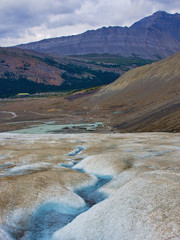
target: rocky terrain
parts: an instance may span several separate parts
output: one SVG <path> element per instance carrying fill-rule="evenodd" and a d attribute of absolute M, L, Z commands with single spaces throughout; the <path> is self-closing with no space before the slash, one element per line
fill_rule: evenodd
<path fill-rule="evenodd" d="M 172 133 L 106 134 L 87 134 L 23 135 L 0 133 L 0 239 L 5 240 L 68 240 L 72 239 L 77 240 L 83 239 L 88 240 L 116 240 L 120 239 L 137 240 L 141 239 L 148 240 L 154 239 L 163 240 L 176 240 L 180 238 L 179 217 L 180 208 L 179 203 L 179 175 L 180 135 Z"/>
<path fill-rule="evenodd" d="M 19 45 L 18 47 L 24 49 L 28 49 L 33 50 L 44 53 L 48 53 L 53 54 L 57 56 L 64 55 L 74 55 L 94 53 L 105 53 L 118 54 L 122 56 L 130 56 L 134 55 L 139 56 L 143 58 L 150 59 L 157 59 L 166 57 L 171 55 L 176 52 L 180 51 L 180 14 L 169 14 L 163 11 L 159 11 L 150 16 L 146 17 L 135 23 L 130 27 L 104 27 L 100 29 L 88 31 L 84 33 L 77 35 L 65 37 L 59 37 L 26 44 Z"/>

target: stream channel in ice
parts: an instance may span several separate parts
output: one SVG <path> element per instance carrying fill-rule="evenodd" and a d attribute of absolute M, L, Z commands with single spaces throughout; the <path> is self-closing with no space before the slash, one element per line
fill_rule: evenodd
<path fill-rule="evenodd" d="M 104 200 L 107 196 L 107 195 L 97 191 L 97 190 L 108 182 L 112 180 L 112 176 L 104 176 L 94 175 L 97 179 L 96 183 L 92 186 L 88 187 L 84 187 L 74 191 L 78 195 L 86 202 L 86 206 L 82 208 L 75 208 L 67 204 L 49 202 L 41 205 L 29 219 L 29 223 L 25 226 L 19 226 L 19 232 L 16 226 L 16 232 L 8 228 L 4 227 L 5 231 L 11 235 L 11 240 L 50 240 L 54 232 L 58 230 L 68 224 L 80 214 L 86 211 L 96 204 Z M 78 169 L 74 167 L 79 161 L 76 160 L 73 164 L 68 165 L 64 164 L 61 164 L 62 167 L 72 169 L 79 172 L 85 173 L 84 169 Z M 76 150 L 68 154 L 68 156 L 77 156 L 80 152 L 84 150 L 85 148 L 79 145 Z"/>

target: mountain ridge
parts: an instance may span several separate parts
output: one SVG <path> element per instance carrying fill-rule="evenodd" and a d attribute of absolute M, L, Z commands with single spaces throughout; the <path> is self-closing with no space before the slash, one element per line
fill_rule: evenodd
<path fill-rule="evenodd" d="M 61 37 L 52 38 L 26 44 L 19 45 L 16 47 L 33 50 L 45 53 L 54 54 L 58 56 L 63 55 L 81 55 L 95 53 L 104 54 L 102 53 L 118 54 L 126 57 L 134 55 L 144 58 L 149 58 L 154 59 L 167 57 L 179 51 L 180 51 L 180 31 L 179 27 L 180 23 L 180 14 L 169 14 L 162 11 L 158 11 L 152 15 L 144 18 L 128 27 L 121 27 L 117 26 L 103 27 L 96 30 L 89 30 L 81 34 Z"/>

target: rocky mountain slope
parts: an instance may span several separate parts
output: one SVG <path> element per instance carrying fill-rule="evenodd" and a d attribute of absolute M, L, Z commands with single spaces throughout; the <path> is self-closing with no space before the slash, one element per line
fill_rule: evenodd
<path fill-rule="evenodd" d="M 46 57 L 45 55 L 30 51 L 26 50 L 22 50 L 14 48 L 0 48 L 0 76 L 8 76 L 14 75 L 16 79 L 20 76 L 26 78 L 26 79 L 37 83 L 41 83 L 45 84 L 54 85 L 58 86 L 62 84 L 63 80 L 61 77 L 62 73 L 63 72 L 59 69 L 55 67 L 51 67 L 46 63 L 42 60 Z"/>
<path fill-rule="evenodd" d="M 85 106 L 96 109 L 113 109 L 118 113 L 111 117 L 111 121 L 115 128 L 119 129 L 121 131 L 154 131 L 152 130 L 161 131 L 180 131 L 180 126 L 179 122 L 180 116 L 180 52 L 171 57 L 145 66 L 134 69 L 126 73 L 114 82 L 101 89 L 98 93 L 89 99 Z"/>
<path fill-rule="evenodd" d="M 135 55 L 139 56 L 143 58 L 147 58 L 156 59 L 160 57 L 163 58 L 171 55 L 176 52 L 180 51 L 180 14 L 169 14 L 163 11 L 159 11 L 150 16 L 143 19 L 135 23 L 130 27 L 104 27 L 100 29 L 88 31 L 84 33 L 78 35 L 48 39 L 42 40 L 42 41 L 19 45 L 18 47 L 24 49 L 29 49 L 34 50 L 40 52 L 49 53 L 57 55 L 64 55 L 98 53 L 102 54 L 103 53 L 119 54 L 122 56 L 130 56 Z"/>
<path fill-rule="evenodd" d="M 20 92 L 26 92 L 30 93 L 39 92 L 66 90 L 79 89 L 92 87 L 107 84 L 113 81 L 126 71 L 137 66 L 146 64 L 152 61 L 144 60 L 136 57 L 126 58 L 114 55 L 97 55 L 69 57 L 54 58 L 48 55 L 29 50 L 14 48 L 0 48 L 0 97 L 7 97 L 15 95 Z"/>

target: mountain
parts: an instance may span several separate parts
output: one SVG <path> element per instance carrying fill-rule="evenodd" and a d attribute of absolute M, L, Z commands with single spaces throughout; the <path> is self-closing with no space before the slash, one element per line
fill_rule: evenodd
<path fill-rule="evenodd" d="M 53 86 L 60 86 L 64 81 L 61 76 L 63 72 L 62 70 L 55 67 L 50 66 L 45 62 L 46 56 L 42 54 L 27 50 L 23 50 L 15 48 L 0 48 L 0 97 L 9 97 L 17 94 L 23 92 L 32 93 L 40 91 L 45 91 L 49 90 L 49 91 L 53 90 Z"/>
<path fill-rule="evenodd" d="M 180 131 L 180 125 L 179 121 L 180 117 L 180 53 L 176 54 L 163 60 L 147 65 L 129 71 L 112 83 L 103 88 L 96 94 L 89 98 L 84 107 L 91 109 L 96 109 L 100 111 L 99 109 L 106 110 L 106 112 L 112 112 L 109 115 L 109 121 L 114 128 L 120 131 Z"/>
<path fill-rule="evenodd" d="M 18 78 L 20 76 L 25 78 L 28 80 L 38 83 L 40 83 L 48 85 L 54 85 L 58 86 L 62 84 L 63 80 L 61 77 L 63 71 L 54 67 L 50 67 L 45 61 L 46 56 L 42 54 L 34 52 L 27 50 L 23 50 L 15 48 L 0 48 L 0 75 L 1 77 L 5 75 L 13 75 Z"/>
<path fill-rule="evenodd" d="M 34 50 L 40 52 L 53 54 L 57 56 L 62 55 L 80 55 L 84 54 L 97 53 L 101 54 L 103 53 L 118 54 L 122 56 L 130 56 L 135 55 L 143 58 L 150 59 L 157 59 L 166 57 L 180 51 L 180 14 L 169 14 L 162 11 L 158 11 L 152 15 L 141 20 L 135 23 L 130 27 L 105 27 L 95 30 L 88 31 L 84 33 L 77 35 L 72 36 L 55 38 L 47 39 L 37 42 L 19 45 L 18 47 L 23 49 L 27 49 Z"/>
<path fill-rule="evenodd" d="M 114 71 L 113 67 L 109 68 L 93 64 L 83 63 L 83 60 L 69 59 L 56 59 L 46 55 L 32 51 L 28 50 L 24 50 L 16 48 L 0 48 L 0 97 L 9 97 L 17 94 L 22 92 L 31 93 L 53 91 L 80 89 L 85 88 L 97 86 L 110 83 L 119 77 L 123 72 L 128 70 L 129 68 L 122 70 L 121 69 Z"/>
<path fill-rule="evenodd" d="M 0 48 L 0 97 L 9 97 L 21 92 L 31 93 L 53 91 L 71 90 L 89 88 L 107 84 L 112 82 L 125 72 L 135 67 L 143 65 L 152 62 L 152 61 L 134 57 L 126 58 L 116 55 L 105 54 L 103 55 L 93 54 L 93 55 L 66 57 L 57 58 L 30 50 L 14 48 Z"/>

